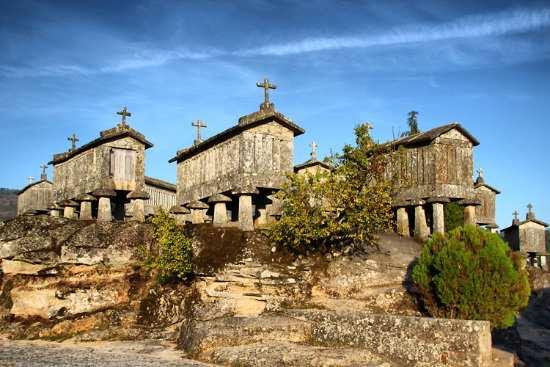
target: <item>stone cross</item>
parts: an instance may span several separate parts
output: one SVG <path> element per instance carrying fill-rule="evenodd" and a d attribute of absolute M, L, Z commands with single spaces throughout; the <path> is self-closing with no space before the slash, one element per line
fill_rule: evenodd
<path fill-rule="evenodd" d="M 535 215 L 533 211 L 532 213 L 533 206 L 530 202 L 527 206 L 528 210 L 528 214 L 527 212 L 526 217 L 527 220 L 531 220 L 535 219 Z"/>
<path fill-rule="evenodd" d="M 266 106 L 269 105 L 270 101 L 269 100 L 269 89 L 275 89 L 278 87 L 274 84 L 271 84 L 268 79 L 264 78 L 263 82 L 258 82 L 256 83 L 257 87 L 263 88 L 264 90 L 264 103 Z"/>
<path fill-rule="evenodd" d="M 41 170 L 42 168 L 41 176 L 41 180 L 47 180 L 47 172 L 46 174 L 47 165 L 43 163 L 43 164 L 40 165 Z"/>
<path fill-rule="evenodd" d="M 517 210 L 516 210 L 512 213 L 514 217 L 514 220 L 518 220 L 518 216 L 519 214 Z"/>
<path fill-rule="evenodd" d="M 477 172 L 479 177 L 482 178 L 483 178 L 484 172 L 482 168 L 478 168 Z"/>
<path fill-rule="evenodd" d="M 121 116 L 121 120 L 119 124 L 119 126 L 123 127 L 127 127 L 126 118 L 132 116 L 132 113 L 128 111 L 127 107 L 125 105 L 122 110 L 117 112 L 116 113 Z"/>
<path fill-rule="evenodd" d="M 197 121 L 192 122 L 192 126 L 196 128 L 197 132 L 197 135 L 195 141 L 194 140 L 194 145 L 196 145 L 202 142 L 201 134 L 200 129 L 202 128 L 206 128 L 207 126 L 208 125 L 204 122 L 200 120 L 195 120 Z"/>
<path fill-rule="evenodd" d="M 34 181 L 34 177 L 30 176 L 26 179 L 28 180 L 28 184 L 32 184 Z"/>
<path fill-rule="evenodd" d="M 80 141 L 74 133 L 72 135 L 67 138 L 67 140 L 71 141 L 71 148 L 69 150 L 71 151 L 76 149 L 76 142 Z"/>
<path fill-rule="evenodd" d="M 311 154 L 311 159 L 312 161 L 316 161 L 317 159 L 317 148 L 318 146 L 316 142 L 314 141 L 313 140 L 309 146 L 311 147 L 311 151 L 310 156 Z"/>

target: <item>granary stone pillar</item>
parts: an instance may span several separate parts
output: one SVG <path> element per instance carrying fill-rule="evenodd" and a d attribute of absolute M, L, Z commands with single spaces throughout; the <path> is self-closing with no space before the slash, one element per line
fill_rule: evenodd
<path fill-rule="evenodd" d="M 132 216 L 133 220 L 140 222 L 145 222 L 145 200 L 149 199 L 149 195 L 146 191 L 140 190 L 134 190 L 127 195 L 127 197 L 132 202 L 130 202 L 132 209 Z"/>
<path fill-rule="evenodd" d="M 409 222 L 409 218 L 408 213 L 406 209 L 406 206 L 411 204 L 404 202 L 393 203 L 393 207 L 396 208 L 396 224 L 397 234 L 404 237 L 409 237 L 410 235 Z"/>
<path fill-rule="evenodd" d="M 252 186 L 245 186 L 247 187 L 242 187 L 234 191 L 233 193 L 239 196 L 239 207 L 238 212 L 239 228 L 243 231 L 250 231 L 254 230 L 253 212 L 252 197 L 253 194 L 258 194 L 258 190 Z"/>
<path fill-rule="evenodd" d="M 445 197 L 432 197 L 427 200 L 427 203 L 432 203 L 432 215 L 433 233 L 445 233 L 444 210 L 444 203 L 450 202 L 450 199 Z"/>
<path fill-rule="evenodd" d="M 82 194 L 77 197 L 77 201 L 80 201 L 80 214 L 79 219 L 82 220 L 92 220 L 92 202 L 97 200 L 94 196 L 87 194 Z"/>
<path fill-rule="evenodd" d="M 198 200 L 196 200 L 186 205 L 191 211 L 191 221 L 193 224 L 197 224 L 204 223 L 205 221 L 206 212 L 209 208 L 209 206 L 203 202 Z"/>
<path fill-rule="evenodd" d="M 277 197 L 276 198 L 276 194 L 271 194 L 273 195 L 268 195 L 267 198 L 273 203 L 266 205 L 266 210 L 267 222 L 270 223 L 274 222 L 280 219 L 282 212 L 282 204 L 281 200 Z"/>
<path fill-rule="evenodd" d="M 268 224 L 268 221 L 267 208 L 260 208 L 258 209 L 257 209 L 259 216 L 254 220 L 254 224 L 257 228 L 258 227 L 264 226 Z"/>
<path fill-rule="evenodd" d="M 476 199 L 464 199 L 459 202 L 464 206 L 464 224 L 471 224 L 475 225 L 477 223 L 476 221 L 475 206 L 476 206 L 480 205 L 480 201 Z"/>
<path fill-rule="evenodd" d="M 69 199 L 62 202 L 61 206 L 64 208 L 63 213 L 64 218 L 73 219 L 78 219 L 78 217 L 76 213 L 75 208 L 79 206 L 79 204 L 78 203 L 74 201 Z"/>
<path fill-rule="evenodd" d="M 52 203 L 47 208 L 50 212 L 49 211 L 50 216 L 55 217 L 60 217 L 61 215 L 61 213 L 60 213 L 62 209 L 57 203 Z"/>
<path fill-rule="evenodd" d="M 191 221 L 190 218 L 189 214 L 191 213 L 190 210 L 180 205 L 175 205 L 170 208 L 169 213 L 173 216 L 175 220 L 177 225 L 183 225 L 186 223 Z"/>
<path fill-rule="evenodd" d="M 414 234 L 415 238 L 423 241 L 427 239 L 429 235 L 429 229 L 426 220 L 425 211 L 423 207 L 424 201 L 419 200 L 413 203 L 415 206 L 415 223 Z"/>
<path fill-rule="evenodd" d="M 112 214 L 111 202 L 111 198 L 116 197 L 116 192 L 111 189 L 97 189 L 91 194 L 98 198 L 98 211 L 97 220 L 100 221 L 110 222 L 113 219 Z"/>
<path fill-rule="evenodd" d="M 214 204 L 213 225 L 217 226 L 225 224 L 228 222 L 227 211 L 227 207 L 226 203 L 231 202 L 231 198 L 227 196 L 218 193 L 211 196 L 207 201 Z"/>
<path fill-rule="evenodd" d="M 252 231 L 254 228 L 253 217 L 252 208 L 253 210 L 252 203 L 252 194 L 241 194 L 239 197 L 239 212 L 238 210 L 239 225 L 240 229 L 244 231 Z"/>

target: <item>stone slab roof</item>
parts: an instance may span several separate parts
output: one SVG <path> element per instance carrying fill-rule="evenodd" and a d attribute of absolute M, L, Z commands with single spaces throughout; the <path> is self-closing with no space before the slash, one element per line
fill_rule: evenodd
<path fill-rule="evenodd" d="M 108 142 L 126 137 L 130 137 L 140 142 L 145 145 L 145 149 L 151 148 L 154 145 L 146 139 L 144 135 L 133 129 L 128 126 L 122 127 L 119 126 L 100 132 L 100 137 L 92 141 L 73 150 L 58 154 L 54 154 L 53 160 L 47 163 L 50 164 L 58 164 L 64 162 L 81 153 L 105 143 Z"/>
<path fill-rule="evenodd" d="M 329 164 L 325 162 L 317 160 L 313 160 L 311 159 L 307 161 L 298 165 L 294 166 L 294 171 L 296 172 L 299 170 L 314 166 L 319 165 L 329 170 L 333 170 L 334 168 Z"/>
<path fill-rule="evenodd" d="M 145 183 L 146 185 L 158 187 L 167 190 L 171 191 L 176 192 L 176 185 L 166 181 L 146 176 L 145 177 Z"/>
<path fill-rule="evenodd" d="M 474 184 L 474 189 L 477 188 L 482 187 L 482 186 L 486 187 L 494 192 L 496 193 L 494 194 L 500 194 L 501 192 L 495 188 L 487 184 L 483 181 L 479 182 L 479 181 Z"/>
<path fill-rule="evenodd" d="M 512 225 L 508 227 L 503 229 L 502 231 L 508 231 L 512 229 L 520 226 L 524 224 L 529 222 L 533 222 L 540 225 L 544 227 L 548 227 L 549 225 L 549 224 L 540 220 L 536 219 L 529 219 L 524 221 L 523 221 L 518 224 L 512 224 Z"/>
<path fill-rule="evenodd" d="M 233 137 L 243 132 L 244 131 L 260 125 L 274 121 L 294 132 L 294 137 L 302 134 L 306 131 L 300 127 L 281 113 L 278 112 L 273 108 L 263 110 L 257 111 L 248 115 L 242 116 L 239 120 L 238 124 L 222 132 L 207 139 L 200 143 L 178 151 L 174 157 L 168 161 L 171 163 L 176 161 L 179 162 L 189 158 L 216 145 Z"/>
<path fill-rule="evenodd" d="M 444 134 L 453 129 L 457 129 L 459 131 L 469 139 L 472 143 L 475 146 L 479 145 L 479 141 L 464 128 L 458 123 L 450 123 L 445 125 L 434 128 L 430 130 L 409 136 L 403 137 L 387 143 L 383 145 L 390 145 L 395 148 L 402 146 L 408 147 L 417 146 L 428 144 L 434 140 L 438 137 Z"/>
<path fill-rule="evenodd" d="M 38 184 L 43 183 L 43 182 L 48 183 L 51 185 L 53 185 L 53 183 L 51 181 L 47 180 L 42 180 L 38 181 L 31 183 L 27 185 L 18 192 L 17 195 L 19 195 L 21 194 L 30 188 Z"/>

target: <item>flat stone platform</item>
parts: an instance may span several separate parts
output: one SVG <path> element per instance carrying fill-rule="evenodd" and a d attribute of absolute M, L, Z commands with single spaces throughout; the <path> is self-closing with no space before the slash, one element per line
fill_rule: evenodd
<path fill-rule="evenodd" d="M 40 341 L 19 341 L 0 339 L 0 366 L 7 367 L 87 367 L 91 366 L 112 367 L 205 367 L 213 365 L 185 359 L 182 352 L 175 349 L 175 345 L 155 340 L 148 341 L 116 342 L 64 343 Z"/>

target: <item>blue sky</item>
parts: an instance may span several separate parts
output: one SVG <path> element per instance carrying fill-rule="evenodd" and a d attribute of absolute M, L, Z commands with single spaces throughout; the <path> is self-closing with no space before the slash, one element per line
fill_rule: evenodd
<path fill-rule="evenodd" d="M 209 136 L 235 124 L 239 116 L 255 111 L 262 99 L 262 91 L 254 83 L 266 76 L 279 86 L 271 96 L 278 109 L 306 129 L 306 134 L 295 139 L 296 163 L 307 160 L 310 141 L 317 140 L 321 156 L 353 141 L 353 126 L 367 120 L 374 124 L 373 136 L 383 142 L 406 128 L 406 114 L 411 110 L 419 111 L 419 126 L 423 130 L 456 120 L 481 141 L 474 154 L 476 168 L 483 167 L 487 182 L 503 191 L 497 201 L 497 223 L 507 227 L 516 208 L 524 215 L 528 201 L 533 203 L 537 217 L 550 222 L 549 180 L 550 108 L 550 1 L 428 1 L 424 2 L 368 1 L 36 1 L 0 1 L 0 117 L 2 143 L 0 147 L 0 187 L 22 188 L 28 176 L 39 177 L 41 164 L 68 147 L 67 135 L 77 133 L 81 144 L 97 137 L 99 131 L 113 126 L 118 120 L 115 112 L 126 104 L 133 115 L 128 121 L 156 145 L 147 153 L 146 174 L 174 182 L 176 166 L 167 162 L 177 150 L 191 144 L 195 136 L 190 122 L 200 118 L 209 124 L 203 135 Z"/>

